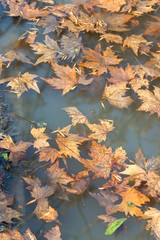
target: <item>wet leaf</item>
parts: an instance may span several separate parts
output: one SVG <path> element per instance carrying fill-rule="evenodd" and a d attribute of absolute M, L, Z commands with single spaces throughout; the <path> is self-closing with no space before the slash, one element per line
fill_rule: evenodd
<path fill-rule="evenodd" d="M 126 218 L 120 218 L 122 219 L 118 219 L 109 225 L 107 229 L 104 234 L 107 235 L 112 235 L 124 222 L 128 219 Z"/>

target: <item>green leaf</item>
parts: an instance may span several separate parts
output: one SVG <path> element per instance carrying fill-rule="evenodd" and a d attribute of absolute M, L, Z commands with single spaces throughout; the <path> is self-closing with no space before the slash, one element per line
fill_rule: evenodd
<path fill-rule="evenodd" d="M 125 220 L 126 222 L 127 218 L 123 218 L 119 219 L 110 224 L 106 230 L 104 234 L 106 235 L 110 235 L 114 233 L 124 222 Z"/>
<path fill-rule="evenodd" d="M 8 161 L 8 154 L 6 153 L 2 153 L 1 155 L 4 159 Z"/>

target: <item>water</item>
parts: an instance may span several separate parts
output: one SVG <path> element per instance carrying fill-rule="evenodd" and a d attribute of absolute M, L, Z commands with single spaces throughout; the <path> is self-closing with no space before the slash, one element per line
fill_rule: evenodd
<path fill-rule="evenodd" d="M 73 106 L 78 108 L 83 114 L 87 115 L 94 109 L 94 113 L 89 116 L 90 123 L 98 123 L 98 119 L 109 119 L 114 121 L 115 130 L 109 134 L 106 143 L 107 147 L 111 145 L 113 149 L 121 146 L 126 150 L 128 158 L 133 160 L 133 155 L 140 147 L 147 158 L 156 157 L 160 155 L 160 123 L 156 114 L 151 116 L 147 113 L 135 111 L 139 103 L 134 103 L 127 109 L 118 109 L 110 105 L 105 102 L 106 110 L 101 107 L 101 97 L 103 86 L 103 81 L 101 87 L 97 89 L 97 86 L 93 86 L 89 95 L 88 90 L 82 91 L 78 88 L 68 93 L 62 97 L 62 91 L 54 89 L 39 79 L 39 86 L 41 90 L 41 94 L 36 93 L 32 90 L 22 95 L 18 101 L 14 94 L 5 93 L 6 100 L 11 104 L 13 112 L 27 120 L 46 123 L 49 129 L 55 130 L 59 127 L 61 128 L 71 123 L 71 119 L 67 115 L 63 108 Z M 107 239 L 112 240 L 119 240 L 123 239 L 138 240 L 144 239 L 149 240 L 153 239 L 145 228 L 146 224 L 144 220 L 137 222 L 137 218 L 130 218 L 125 222 L 126 229 L 120 228 L 117 233 L 108 237 L 103 234 L 106 228 L 102 221 L 97 221 L 97 215 L 104 214 L 104 208 L 100 207 L 95 199 L 85 194 L 84 199 L 80 196 L 72 196 L 71 202 L 62 201 L 58 201 L 54 199 L 50 199 L 51 205 L 56 208 L 59 214 L 58 218 L 62 225 L 60 228 L 62 233 L 62 239 L 67 240 L 103 240 Z M 2 13 L 0 29 L 0 47 L 2 54 L 13 49 L 16 41 L 24 32 L 28 28 L 28 24 L 24 22 L 17 23 L 17 19 L 13 20 Z M 32 204 L 23 208 L 25 219 L 24 223 L 19 225 L 19 229 L 23 232 L 29 227 L 34 234 L 37 234 L 37 239 L 44 239 L 42 232 L 44 233 L 54 225 L 53 223 L 45 224 L 44 221 L 37 220 L 32 213 L 36 204 Z M 47 64 L 42 64 L 35 67 L 25 64 L 18 64 L 12 63 L 12 65 L 2 73 L 2 78 L 16 75 L 17 73 L 29 71 L 30 73 L 37 74 L 43 77 L 48 78 L 52 73 Z M 20 205 L 24 206 L 31 199 L 30 194 L 26 191 L 24 182 L 21 178 L 21 172 L 16 172 L 13 176 L 12 192 L 14 193 L 16 205 Z M 25 141 L 30 141 L 32 138 L 29 132 L 31 125 L 19 118 L 18 120 L 18 136 Z M 68 164 L 72 170 L 77 170 L 77 163 L 71 160 Z M 43 168 L 36 174 L 45 181 Z M 130 64 L 135 64 L 136 61 L 133 54 L 130 57 Z M 122 214 L 117 214 L 118 217 L 122 217 Z M 28 159 L 32 162 L 35 159 Z"/>

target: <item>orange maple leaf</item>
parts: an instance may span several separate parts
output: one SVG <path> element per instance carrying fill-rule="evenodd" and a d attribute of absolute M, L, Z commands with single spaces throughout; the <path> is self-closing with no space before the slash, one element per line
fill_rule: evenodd
<path fill-rule="evenodd" d="M 67 175 L 67 173 L 64 168 L 59 168 L 59 165 L 58 160 L 57 162 L 53 164 L 50 168 L 47 168 L 47 174 L 50 182 L 54 184 L 56 183 L 68 185 L 67 184 L 70 182 L 75 180 L 71 177 Z"/>
<path fill-rule="evenodd" d="M 47 161 L 51 160 L 52 163 L 58 158 L 59 154 L 59 153 L 55 148 L 47 147 L 42 147 L 39 152 L 39 159 L 40 163 L 42 161 Z"/>
<path fill-rule="evenodd" d="M 123 191 L 118 192 L 118 193 L 123 199 L 120 205 L 121 205 L 122 208 L 126 215 L 128 215 L 129 212 L 131 216 L 135 215 L 139 217 L 143 217 L 144 216 L 142 211 L 137 207 L 141 207 L 142 205 L 143 204 L 150 201 L 150 199 L 146 196 L 140 192 L 133 188 L 129 187 L 125 190 L 127 191 L 121 192 Z"/>
<path fill-rule="evenodd" d="M 85 55 L 85 59 L 88 61 L 81 64 L 84 68 L 85 67 L 92 69 L 92 71 L 97 72 L 98 77 L 99 76 L 105 72 L 107 73 L 109 64 L 110 65 L 115 65 L 122 61 L 122 59 L 118 59 L 114 52 L 110 49 L 112 48 L 107 48 L 104 52 L 103 50 L 103 55 L 100 53 L 96 51 L 91 49 L 87 50 L 84 50 L 83 48 L 83 52 Z"/>

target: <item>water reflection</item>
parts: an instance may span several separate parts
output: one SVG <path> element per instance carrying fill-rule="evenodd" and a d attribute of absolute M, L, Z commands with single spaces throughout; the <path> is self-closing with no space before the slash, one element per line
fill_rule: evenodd
<path fill-rule="evenodd" d="M 74 106 L 86 115 L 95 110 L 89 117 L 91 123 L 97 123 L 99 119 L 109 119 L 114 121 L 115 130 L 109 134 L 106 143 L 107 146 L 111 145 L 113 149 L 119 146 L 123 146 L 126 150 L 129 158 L 133 160 L 133 153 L 137 152 L 139 145 L 147 158 L 160 155 L 160 122 L 155 114 L 151 116 L 147 113 L 136 111 L 139 103 L 134 103 L 127 109 L 120 110 L 106 103 L 105 102 L 106 110 L 101 107 L 101 97 L 105 79 L 99 79 L 100 84 L 93 83 L 92 88 L 90 88 L 89 93 L 87 88 L 82 91 L 78 88 L 62 97 L 62 91 L 54 89 L 39 79 L 39 84 L 41 91 L 40 95 L 32 91 L 23 94 L 18 101 L 15 95 L 5 94 L 6 98 L 12 105 L 13 111 L 24 118 L 30 121 L 44 122 L 48 124 L 49 129 L 55 130 L 59 127 L 61 128 L 71 123 L 71 122 L 63 108 Z M 77 197 L 73 197 L 72 202 L 50 200 L 51 206 L 56 207 L 59 213 L 59 220 L 62 224 L 62 238 L 66 240 L 105 240 L 104 232 L 106 228 L 103 223 L 97 220 L 97 215 L 104 214 L 104 209 L 99 206 L 97 202 L 86 194 L 85 198 Z M 10 18 L 4 18 L 0 28 L 0 41 L 2 52 L 4 53 L 14 48 L 16 40 L 20 37 L 28 26 L 25 22 L 21 23 L 16 26 L 17 22 Z M 137 240 L 146 239 L 152 239 L 148 231 L 144 231 L 145 221 L 137 222 L 137 219 L 130 218 L 126 223 L 127 229 L 125 234 L 122 228 L 117 234 L 106 238 L 109 239 Z M 13 76 L 13 73 L 28 71 L 41 76 L 47 78 L 53 73 L 46 63 L 37 66 L 33 66 L 26 64 L 18 64 L 13 63 L 10 67 L 3 72 L 2 77 L 6 77 Z M 24 209 L 25 216 L 29 215 L 24 224 L 20 224 L 20 229 L 23 230 L 29 226 L 31 230 L 36 234 L 38 239 L 44 239 L 41 234 L 41 231 L 45 231 L 54 224 L 46 224 L 42 221 L 37 221 L 36 217 L 32 214 L 35 204 Z M 30 196 L 26 191 L 22 180 L 15 174 L 14 178 L 13 191 L 18 205 L 23 205 L 30 200 Z M 27 122 L 19 119 L 18 129 L 24 141 L 31 140 L 31 136 L 28 132 L 31 127 Z M 132 53 L 130 60 L 132 64 L 136 64 L 136 59 Z M 76 169 L 77 165 L 71 159 L 72 167 Z M 43 170 L 38 173 L 39 176 L 43 176 Z M 82 205 L 85 201 L 85 207 Z"/>

